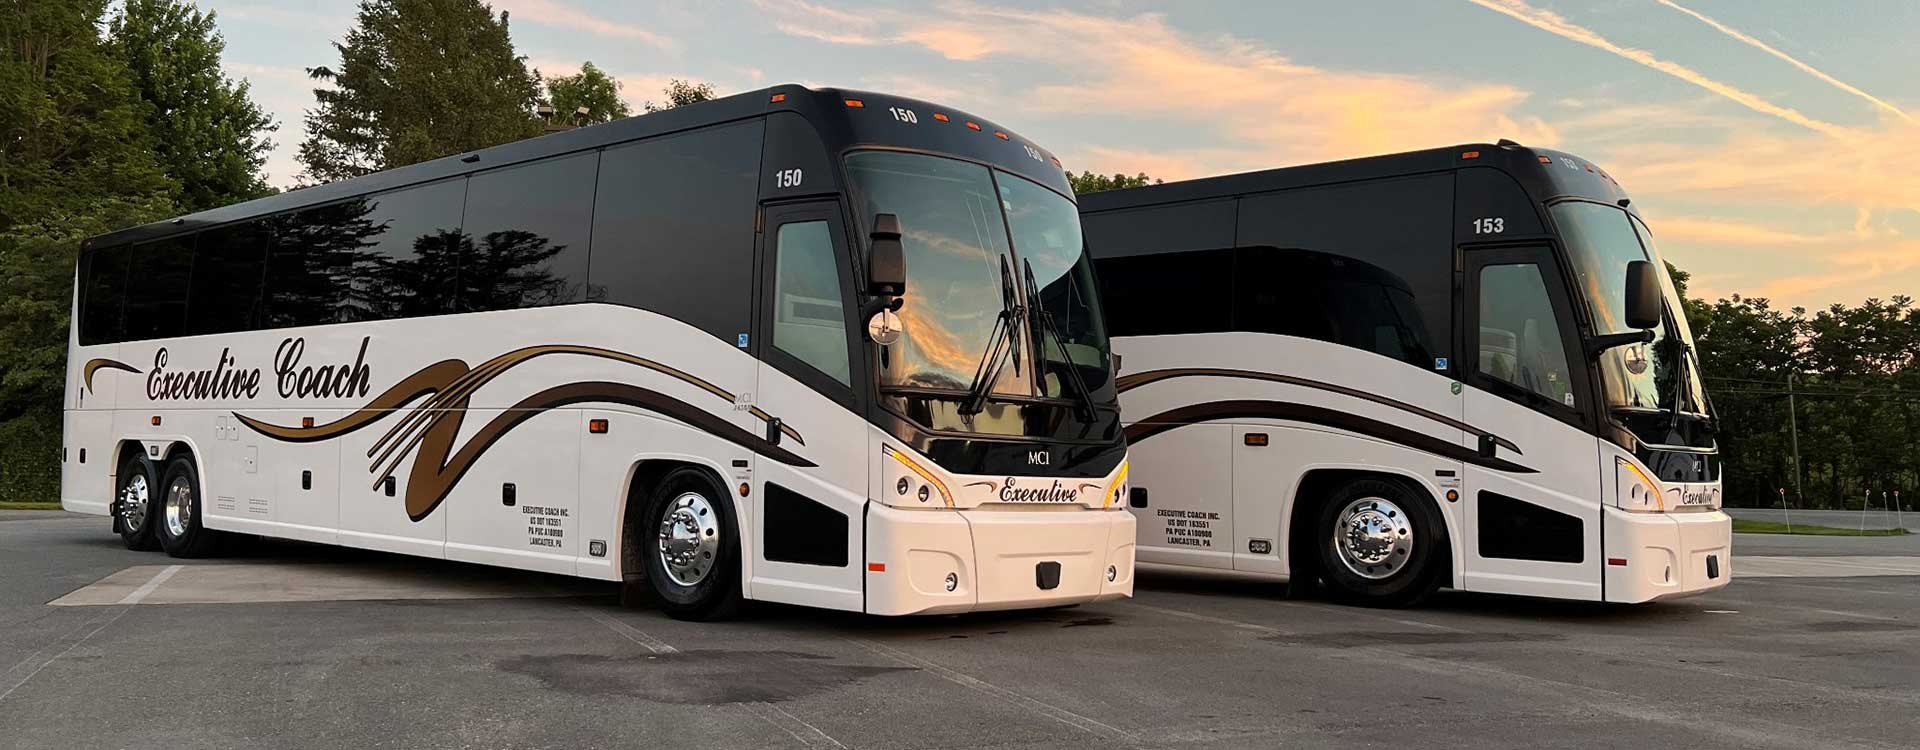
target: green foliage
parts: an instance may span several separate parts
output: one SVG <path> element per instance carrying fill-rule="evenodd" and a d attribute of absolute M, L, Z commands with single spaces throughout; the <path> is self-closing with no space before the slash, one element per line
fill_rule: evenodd
<path fill-rule="evenodd" d="M 0 503 L 41 503 L 58 499 L 60 455 L 62 441 L 60 413 L 56 410 L 49 412 L 43 410 L 9 420 L 0 421 Z"/>
<path fill-rule="evenodd" d="M 229 80 L 221 71 L 220 58 L 226 44 L 215 28 L 215 17 L 177 0 L 127 0 L 109 24 L 107 51 L 127 68 L 132 83 L 144 105 L 144 118 L 163 171 L 180 185 L 179 210 L 184 213 L 222 206 L 271 193 L 260 172 L 272 144 L 265 136 L 278 127 L 250 98 L 248 83 Z"/>
<path fill-rule="evenodd" d="M 679 79 L 670 79 L 669 83 L 662 91 L 666 98 L 665 104 L 657 104 L 651 100 L 643 103 L 643 111 L 650 113 L 710 100 L 716 97 L 715 89 L 711 84 L 690 82 Z"/>
<path fill-rule="evenodd" d="M 309 70 L 311 77 L 333 85 L 315 90 L 317 105 L 305 114 L 306 135 L 298 154 L 309 180 L 328 182 L 504 143 L 538 134 L 542 125 L 532 113 L 541 93 L 539 80 L 512 49 L 506 13 L 498 16 L 478 0 L 362 0 L 356 25 L 335 48 L 341 57 L 338 68 L 317 67 Z"/>
<path fill-rule="evenodd" d="M 1075 194 L 1082 195 L 1100 191 L 1141 187 L 1151 184 L 1160 184 L 1163 180 L 1153 179 L 1143 172 L 1130 176 L 1120 173 L 1109 175 L 1099 175 L 1089 171 L 1076 174 L 1069 171 L 1067 176 Z"/>
<path fill-rule="evenodd" d="M 585 124 L 596 124 L 626 117 L 631 113 L 626 103 L 619 97 L 620 83 L 587 60 L 576 75 L 555 77 L 546 81 L 548 101 L 557 112 L 556 117 L 573 123 L 574 112 L 585 106 L 589 111 Z"/>

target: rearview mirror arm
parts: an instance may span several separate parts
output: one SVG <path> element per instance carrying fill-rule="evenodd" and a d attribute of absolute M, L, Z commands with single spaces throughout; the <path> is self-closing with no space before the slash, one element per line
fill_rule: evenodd
<path fill-rule="evenodd" d="M 1632 332 L 1609 334 L 1592 337 L 1587 341 L 1586 350 L 1590 360 L 1611 349 L 1636 344 L 1651 343 L 1655 337 L 1652 330 L 1641 330 Z"/>

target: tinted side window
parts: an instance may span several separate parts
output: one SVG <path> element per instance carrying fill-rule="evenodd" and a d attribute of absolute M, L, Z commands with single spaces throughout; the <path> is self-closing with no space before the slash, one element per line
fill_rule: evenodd
<path fill-rule="evenodd" d="M 1451 226 L 1453 179 L 1450 173 L 1389 179 L 1251 195 L 1240 199 L 1237 244 L 1243 247 L 1297 248 L 1358 261 L 1404 284 L 1427 331 L 1421 338 L 1432 346 L 1431 357 L 1445 357 L 1450 346 L 1453 303 L 1453 258 Z M 1238 276 L 1253 279 L 1243 271 Z"/>
<path fill-rule="evenodd" d="M 830 229 L 826 221 L 807 221 L 780 225 L 776 241 L 776 268 L 772 335 L 775 346 L 846 385 L 850 385 L 850 364 L 846 333 L 846 321 L 839 284 L 839 276 Z"/>
<path fill-rule="evenodd" d="M 1110 336 L 1209 333 L 1231 330 L 1231 306 L 1226 296 L 1233 277 L 1233 250 L 1220 249 L 1108 258 L 1096 262 L 1107 326 Z"/>
<path fill-rule="evenodd" d="M 96 249 L 89 253 L 85 265 L 81 304 L 80 343 L 87 345 L 116 342 L 123 338 L 122 313 L 130 246 L 122 245 Z"/>
<path fill-rule="evenodd" d="M 576 302 L 587 299 L 588 244 L 592 222 L 598 153 L 588 153 L 475 175 L 469 183 L 459 257 L 459 288 L 456 301 L 459 311 L 498 310 Z"/>
<path fill-rule="evenodd" d="M 1329 342 L 1373 352 L 1421 367 L 1432 367 L 1434 357 L 1425 326 L 1408 283 L 1384 269 L 1354 259 L 1303 250 L 1262 247 L 1240 248 L 1233 274 L 1235 330 L 1286 335 Z"/>
<path fill-rule="evenodd" d="M 608 149 L 602 154 L 593 218 L 593 249 L 589 274 L 594 290 L 606 301 L 648 309 L 685 321 L 730 342 L 750 327 L 755 222 L 762 121 L 720 126 Z"/>
<path fill-rule="evenodd" d="M 196 243 L 194 257 L 194 272 L 189 294 L 187 334 L 192 335 L 220 333 L 249 330 L 260 326 L 262 309 L 262 281 L 270 236 L 263 221 L 250 221 L 225 226 L 201 233 Z"/>
<path fill-rule="evenodd" d="M 1478 371 L 1482 374 L 1514 385 L 1569 407 L 1576 405 L 1569 378 L 1570 367 L 1551 299 L 1537 264 L 1526 263 L 1488 266 L 1480 270 L 1478 352 Z"/>
<path fill-rule="evenodd" d="M 193 264 L 193 236 L 186 236 L 133 245 L 128 274 L 137 285 L 130 284 L 124 308 L 125 337 L 129 340 L 164 338 L 182 335 L 185 325 L 188 294 Z"/>
<path fill-rule="evenodd" d="M 339 308 L 349 303 L 346 297 L 357 266 L 368 262 L 370 238 L 381 231 L 369 217 L 369 202 L 358 199 L 305 209 L 269 219 L 271 242 L 265 275 L 265 328 L 318 325 L 342 321 Z"/>
<path fill-rule="evenodd" d="M 350 284 L 350 304 L 340 310 L 347 320 L 377 320 L 453 312 L 466 180 L 457 179 L 371 196 L 368 217 L 382 231 L 370 236 L 365 261 L 357 265 Z"/>

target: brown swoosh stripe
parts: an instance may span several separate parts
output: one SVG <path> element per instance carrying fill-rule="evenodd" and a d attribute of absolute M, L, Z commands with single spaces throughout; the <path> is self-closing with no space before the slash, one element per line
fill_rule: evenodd
<path fill-rule="evenodd" d="M 1373 393 L 1345 386 L 1289 375 L 1228 368 L 1177 368 L 1149 371 L 1120 377 L 1115 380 L 1119 392 L 1165 380 L 1184 377 L 1219 377 L 1258 380 L 1299 386 L 1357 398 L 1413 414 L 1466 432 L 1476 437 L 1490 437 L 1496 444 L 1523 455 L 1523 451 L 1516 445 L 1506 439 L 1446 415 Z"/>
<path fill-rule="evenodd" d="M 94 374 L 101 369 L 118 370 L 138 374 L 143 371 L 135 367 L 112 359 L 97 358 L 88 361 L 83 368 L 83 380 L 86 389 L 89 393 L 93 392 L 92 382 Z"/>
<path fill-rule="evenodd" d="M 1499 458 L 1486 458 L 1474 450 L 1402 427 L 1349 413 L 1316 406 L 1286 402 L 1253 400 L 1233 400 L 1197 404 L 1173 409 L 1133 424 L 1125 430 L 1129 444 L 1135 444 L 1178 427 L 1205 422 L 1239 418 L 1261 418 L 1301 422 L 1350 431 L 1431 454 L 1510 473 L 1538 473 L 1533 469 Z"/>

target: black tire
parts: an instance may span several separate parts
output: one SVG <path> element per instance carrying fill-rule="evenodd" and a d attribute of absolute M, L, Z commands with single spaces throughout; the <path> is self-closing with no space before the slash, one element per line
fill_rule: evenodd
<path fill-rule="evenodd" d="M 1340 485 L 1320 507 L 1311 538 L 1317 551 L 1321 577 L 1331 598 L 1347 603 L 1376 607 L 1406 607 L 1416 604 L 1439 587 L 1451 553 L 1444 522 L 1430 498 L 1396 481 L 1361 479 Z"/>
<path fill-rule="evenodd" d="M 663 612 L 676 619 L 699 621 L 723 620 L 738 614 L 741 606 L 741 591 L 739 527 L 734 518 L 731 496 L 707 472 L 692 468 L 679 468 L 664 476 L 649 499 L 640 525 L 632 531 L 642 540 L 640 547 L 648 598 Z M 707 527 L 676 525 L 676 531 L 685 530 L 694 541 L 700 539 L 707 530 L 713 533 L 707 539 L 717 538 L 710 549 L 699 549 L 695 543 L 671 548 L 670 552 L 687 554 L 688 568 L 671 568 L 661 553 L 663 521 L 672 513 L 678 513 L 682 502 L 692 502 L 684 519 Z M 698 578 L 689 584 L 675 577 L 690 569 Z M 698 501 L 686 501 L 689 496 L 697 497 Z M 715 517 L 710 523 L 704 520 L 709 516 Z"/>
<path fill-rule="evenodd" d="M 137 456 L 132 456 L 122 465 L 117 476 L 117 483 L 111 505 L 114 531 L 122 538 L 124 546 L 129 550 L 148 551 L 160 548 L 154 529 L 157 524 L 159 491 L 158 478 L 153 476 L 146 461 Z"/>
<path fill-rule="evenodd" d="M 178 558 L 198 558 L 213 554 L 220 542 L 220 533 L 202 526 L 202 500 L 197 469 L 189 457 L 181 456 L 171 460 L 162 473 L 160 501 L 157 505 L 155 533 L 161 545 L 170 556 Z"/>

